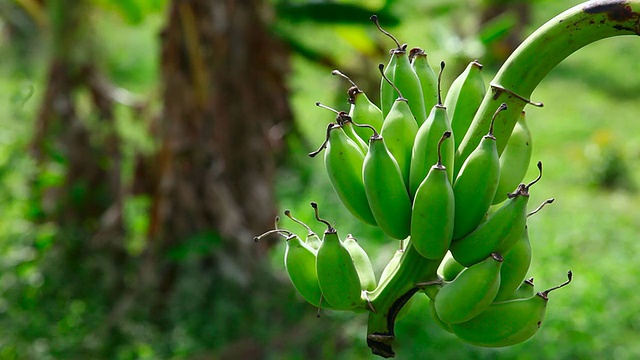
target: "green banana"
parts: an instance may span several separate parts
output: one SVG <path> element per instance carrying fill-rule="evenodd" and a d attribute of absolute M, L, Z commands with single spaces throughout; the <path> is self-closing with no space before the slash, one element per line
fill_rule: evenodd
<path fill-rule="evenodd" d="M 407 189 L 409 185 L 409 176 L 412 158 L 412 149 L 415 137 L 418 130 L 418 126 L 405 98 L 400 91 L 392 81 L 386 77 L 383 71 L 384 65 L 379 63 L 379 69 L 382 76 L 397 92 L 398 96 L 384 120 L 380 134 L 384 137 L 387 147 L 396 160 L 403 176 Z"/>
<path fill-rule="evenodd" d="M 472 232 L 482 221 L 494 197 L 500 174 L 499 157 L 496 147 L 496 138 L 492 135 L 493 122 L 488 134 L 484 136 L 477 148 L 471 153 L 462 166 L 453 185 L 453 189 L 455 196 L 455 221 L 453 239 L 457 240 Z M 503 103 L 495 112 L 494 119 L 502 111 L 508 107 Z"/>
<path fill-rule="evenodd" d="M 394 273 L 396 269 L 399 265 L 401 260 L 404 253 L 404 248 L 402 247 L 394 252 L 394 254 L 390 260 L 385 266 L 379 278 L 380 280 L 380 284 L 387 282 L 389 277 Z M 401 240 L 401 245 L 403 242 Z"/>
<path fill-rule="evenodd" d="M 397 52 L 392 55 L 397 57 L 397 64 L 391 81 L 402 91 L 409 101 L 408 104 L 415 120 L 418 125 L 422 124 L 425 120 L 427 116 L 424 104 L 424 98 L 422 93 L 422 89 L 419 78 L 411 66 L 405 49 L 403 52 Z"/>
<path fill-rule="evenodd" d="M 409 53 L 409 57 L 412 67 L 419 78 L 422 90 L 425 110 L 434 107 L 438 102 L 438 82 L 436 74 L 429 63 L 427 54 L 423 49 L 417 48 L 412 48 Z"/>
<path fill-rule="evenodd" d="M 337 125 L 341 126 L 346 135 L 356 144 L 364 155 L 368 150 L 368 146 L 366 142 L 356 133 L 356 128 L 352 119 L 347 113 L 338 111 L 320 103 L 321 102 L 316 102 L 316 106 L 327 109 L 336 113 L 337 114 L 336 121 Z"/>
<path fill-rule="evenodd" d="M 447 252 L 452 238 L 454 222 L 455 206 L 454 194 L 445 167 L 442 163 L 442 157 L 441 150 L 443 142 L 451 136 L 451 131 L 445 131 L 437 145 L 438 159 L 418 188 L 413 203 L 411 219 L 411 241 L 416 250 L 424 257 L 430 259 L 442 259 Z"/>
<path fill-rule="evenodd" d="M 477 60 L 473 60 L 465 69 L 452 83 L 447 93 L 444 105 L 449 111 L 455 142 L 455 148 L 457 148 L 464 137 L 485 94 L 486 90 L 485 84 L 481 72 L 483 67 Z"/>
<path fill-rule="evenodd" d="M 391 58 L 387 67 L 384 73 L 389 80 L 394 83 L 407 98 L 410 102 L 408 104 L 415 119 L 420 125 L 426 118 L 426 113 L 421 85 L 418 76 L 410 64 L 406 48 L 406 44 L 401 45 L 395 37 L 380 27 L 377 16 L 373 15 L 371 19 L 380 31 L 391 38 L 396 44 L 398 48 L 390 50 Z M 381 82 L 381 109 L 385 118 L 391 110 L 393 104 L 394 94 L 394 90 L 386 84 L 384 78 Z"/>
<path fill-rule="evenodd" d="M 437 146 L 443 133 L 447 131 L 451 132 L 451 127 L 448 117 L 446 108 L 442 105 L 440 94 L 440 85 L 438 85 L 438 97 L 437 104 L 432 108 L 428 117 L 418 130 L 413 144 L 409 180 L 409 187 L 411 195 L 414 196 L 418 188 L 426 176 L 430 169 L 430 164 L 434 164 L 439 157 L 438 152 L 434 150 Z M 453 182 L 453 173 L 455 153 L 454 141 L 452 140 L 447 142 L 441 152 L 442 163 L 446 169 L 449 180 L 449 182 Z M 441 69 L 438 79 L 438 84 L 441 84 L 441 78 L 445 63 L 441 61 Z"/>
<path fill-rule="evenodd" d="M 377 225 L 368 203 L 362 175 L 362 168 L 365 156 L 357 145 L 346 135 L 341 126 L 330 123 L 327 128 L 325 141 L 319 149 L 309 154 L 309 156 L 314 157 L 324 148 L 326 148 L 324 159 L 325 167 L 331 183 L 336 193 L 344 205 L 355 217 L 364 222 L 371 225 Z M 339 112 L 337 118 L 348 117 L 345 112 Z"/>
<path fill-rule="evenodd" d="M 450 324 L 449 324 L 445 322 L 439 317 L 435 307 L 435 303 L 433 300 L 429 300 L 429 312 L 432 318 L 437 325 L 444 330 L 450 333 L 453 333 Z"/>
<path fill-rule="evenodd" d="M 374 133 L 369 142 L 369 151 L 365 157 L 362 172 L 366 197 L 374 218 L 381 230 L 392 238 L 402 240 L 410 234 L 411 214 L 411 202 L 398 164 L 388 149 L 382 136 L 371 127 Z"/>
<path fill-rule="evenodd" d="M 545 200 L 537 209 L 527 215 L 526 211 L 526 207 L 529 197 L 528 189 L 522 183 L 511 199 L 507 201 L 503 205 L 472 233 L 458 242 L 452 244 L 450 250 L 456 260 L 467 266 L 481 260 L 481 254 L 488 252 L 495 251 L 503 253 L 507 253 L 522 239 L 526 224 L 526 218 L 537 212 L 547 204 L 554 202 L 553 198 Z"/>
<path fill-rule="evenodd" d="M 318 276 L 316 270 L 316 257 L 317 251 L 304 242 L 296 235 L 286 230 L 278 229 L 274 229 L 254 238 L 256 242 L 268 235 L 276 233 L 286 238 L 286 246 L 284 258 L 285 268 L 291 282 L 299 294 L 309 303 L 318 308 L 328 306 L 322 306 L 322 293 L 318 281 Z"/>
<path fill-rule="evenodd" d="M 317 251 L 310 246 L 301 241 L 299 237 L 290 235 L 287 239 L 287 245 L 285 251 L 285 264 L 286 270 L 292 283 L 298 292 L 306 301 L 319 308 L 321 307 L 322 293 L 319 286 L 317 273 L 315 267 L 316 257 Z"/>
<path fill-rule="evenodd" d="M 531 278 L 525 279 L 515 291 L 507 298 L 504 300 L 510 300 L 524 298 L 529 298 L 535 294 L 534 282 L 533 284 L 534 279 L 532 276 Z"/>
<path fill-rule="evenodd" d="M 316 250 L 319 248 L 321 241 L 317 234 L 306 224 L 299 220 L 293 217 L 290 210 L 286 209 L 283 213 L 293 221 L 304 227 L 307 231 L 307 235 L 305 239 L 305 243 L 311 247 Z"/>
<path fill-rule="evenodd" d="M 368 255 L 355 238 L 349 233 L 343 242 L 344 247 L 348 250 L 351 255 L 354 264 L 358 273 L 361 284 L 361 289 L 372 291 L 377 287 L 376 279 L 371 261 Z"/>
<path fill-rule="evenodd" d="M 384 119 L 389 112 L 395 101 L 396 97 L 396 93 L 392 86 L 382 77 L 380 87 L 380 108 Z M 403 49 L 400 45 L 398 48 L 390 51 L 391 56 L 389 61 L 385 69 L 385 75 L 388 78 L 393 78 L 395 70 L 398 60 L 394 53 L 399 52 L 406 51 L 406 45 Z"/>
<path fill-rule="evenodd" d="M 348 138 L 352 140 L 358 147 L 361 151 L 364 156 L 368 150 L 368 146 L 366 142 L 356 133 L 356 127 L 350 115 L 345 112 L 336 110 L 323 104 L 319 102 L 316 102 L 316 106 L 336 113 L 335 123 L 343 129 Z"/>
<path fill-rule="evenodd" d="M 347 90 L 348 97 L 348 102 L 351 104 L 349 114 L 354 124 L 368 124 L 374 127 L 378 131 L 382 129 L 383 117 L 382 112 L 367 96 L 349 77 L 337 70 L 333 70 L 331 74 L 340 76 L 344 78 L 353 85 Z M 367 130 L 360 127 L 355 127 L 355 131 L 362 140 L 366 143 L 369 137 Z"/>
<path fill-rule="evenodd" d="M 502 240 L 501 244 L 497 247 L 496 251 L 504 253 L 508 252 L 521 238 L 526 226 L 526 218 L 540 211 L 547 204 L 553 203 L 555 200 L 553 197 L 542 202 L 536 209 L 531 212 L 527 213 L 525 216 L 524 226 L 520 229 L 514 227 L 512 232 L 511 232 Z M 520 224 L 522 220 L 518 219 L 516 223 Z"/>
<path fill-rule="evenodd" d="M 451 282 L 445 285 L 440 289 L 435 298 L 434 304 L 436 312 L 439 318 L 446 323 L 451 324 L 456 324 L 465 322 L 470 320 L 484 311 L 493 301 L 497 293 L 500 286 L 500 270 L 502 266 L 503 260 L 502 256 L 497 253 L 493 253 L 481 262 L 465 269 Z"/>
<path fill-rule="evenodd" d="M 451 325 L 451 329 L 456 336 L 467 343 L 485 347 L 503 347 L 518 344 L 532 337 L 540 327 L 545 315 L 549 293 L 570 283 L 573 275 L 569 270 L 567 281 L 557 286 L 528 298 L 510 300 L 491 304 L 486 310 L 467 322 Z"/>
<path fill-rule="evenodd" d="M 501 269 L 501 282 L 499 291 L 494 300 L 495 301 L 501 301 L 506 300 L 511 297 L 518 287 L 521 286 L 530 266 L 532 257 L 531 251 L 531 247 L 528 234 L 528 227 L 526 226 L 520 238 L 509 251 L 504 254 L 504 262 Z"/>
<path fill-rule="evenodd" d="M 317 220 L 327 225 L 321 244 L 317 252 L 315 265 L 318 279 L 318 283 L 324 298 L 334 309 L 341 310 L 351 310 L 366 309 L 366 302 L 362 297 L 361 281 L 358 272 L 351 254 L 347 249 L 339 238 L 336 229 L 332 227 L 330 223 L 325 220 L 319 218 L 318 211 L 318 207 L 316 203 L 311 203 L 312 207 L 314 208 Z"/>
<path fill-rule="evenodd" d="M 500 156 L 500 176 L 495 196 L 492 203 L 496 204 L 505 200 L 508 192 L 515 188 L 523 179 L 528 169 L 531 160 L 532 152 L 532 138 L 531 133 L 526 123 L 525 112 L 522 111 L 504 150 Z"/>
<path fill-rule="evenodd" d="M 451 281 L 455 279 L 461 271 L 465 269 L 465 267 L 459 263 L 448 253 L 445 257 L 443 261 L 440 269 L 440 273 L 444 281 Z"/>
<path fill-rule="evenodd" d="M 529 188 L 541 178 L 542 174 L 542 163 L 538 161 L 538 166 L 540 173 L 538 177 L 528 185 L 520 184 L 514 193 L 509 194 L 509 199 L 494 212 L 474 230 L 468 235 L 456 241 L 452 242 L 450 250 L 454 258 L 460 263 L 465 266 L 470 266 L 486 258 L 490 253 L 494 252 L 507 253 L 510 249 L 520 238 L 526 224 L 527 212 L 527 205 L 529 198 Z"/>

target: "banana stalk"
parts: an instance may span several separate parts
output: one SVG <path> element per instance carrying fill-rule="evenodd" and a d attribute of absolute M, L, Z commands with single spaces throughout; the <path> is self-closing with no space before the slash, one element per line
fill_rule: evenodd
<path fill-rule="evenodd" d="M 432 283 L 434 289 L 442 283 L 436 272 L 442 259 L 430 260 L 421 256 L 409 241 L 398 266 L 393 274 L 380 282 L 377 288 L 371 292 L 367 292 L 367 296 L 370 302 L 367 335 L 367 343 L 374 354 L 386 358 L 395 356 L 392 345 L 395 340 L 394 326 L 396 318 L 401 309 L 411 298 L 417 292 Z"/>
<path fill-rule="evenodd" d="M 584 46 L 605 38 L 623 35 L 640 35 L 640 0 L 601 0 L 582 3 L 560 14 L 540 27 L 523 42 L 506 61 L 495 76 L 468 131 L 460 144 L 456 156 L 455 164 L 461 164 L 477 145 L 488 130 L 494 110 L 503 102 L 508 105 L 508 110 L 501 113 L 495 123 L 494 134 L 497 139 L 497 148 L 501 154 L 520 113 L 527 104 L 542 105 L 528 100 L 536 87 L 549 72 L 563 60 Z"/>

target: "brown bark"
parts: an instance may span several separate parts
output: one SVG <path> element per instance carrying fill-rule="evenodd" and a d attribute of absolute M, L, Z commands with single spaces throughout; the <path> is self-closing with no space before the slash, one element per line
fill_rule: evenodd
<path fill-rule="evenodd" d="M 160 149 L 151 166 L 142 166 L 146 171 L 157 175 L 146 186 L 138 184 L 138 188 L 146 188 L 152 194 L 152 202 L 149 238 L 150 242 L 140 281 L 158 289 L 153 310 L 157 315 L 161 313 L 179 275 L 177 263 L 164 263 L 160 260 L 168 250 L 186 242 L 190 238 L 214 231 L 222 238 L 222 249 L 202 263 L 214 268 L 213 273 L 224 272 L 220 259 L 230 262 L 241 273 L 233 274 L 239 283 L 246 286 L 252 283 L 260 247 L 252 242 L 253 235 L 272 227 L 275 207 L 272 184 L 275 169 L 274 154 L 282 145 L 279 135 L 291 120 L 284 78 L 288 68 L 288 52 L 267 30 L 267 12 L 261 1 L 195 0 L 176 0 L 170 5 L 168 22 L 162 34 L 162 79 L 164 84 L 163 111 L 158 128 Z"/>
<path fill-rule="evenodd" d="M 53 162 L 64 166 L 64 180 L 62 184 L 54 186 L 47 184 L 41 187 L 39 178 L 35 179 L 34 194 L 40 204 L 39 221 L 53 221 L 66 230 L 80 231 L 86 236 L 97 234 L 92 245 L 102 246 L 108 243 L 120 248 L 122 235 L 121 209 L 122 187 L 120 176 L 121 157 L 119 143 L 113 120 L 113 103 L 110 85 L 95 64 L 94 49 L 87 33 L 86 16 L 88 12 L 88 4 L 82 0 L 69 2 L 53 1 L 49 4 L 51 12 L 59 14 L 53 27 L 53 52 L 48 69 L 47 86 L 37 115 L 31 149 L 44 174 Z M 88 98 L 88 111 L 79 110 L 79 98 Z M 100 235 L 110 233 L 107 238 Z"/>
<path fill-rule="evenodd" d="M 47 2 L 49 12 L 57 14 L 51 27 L 53 43 L 48 68 L 46 87 L 36 118 L 31 150 L 40 170 L 32 184 L 33 207 L 39 206 L 32 218 L 35 222 L 55 224 L 58 232 L 52 249 L 46 252 L 42 270 L 49 284 L 59 284 L 55 293 L 81 297 L 86 294 L 85 284 L 90 283 L 93 291 L 110 300 L 116 299 L 124 287 L 123 264 L 128 260 L 124 246 L 124 230 L 122 214 L 122 202 L 125 192 L 121 178 L 121 148 L 114 121 L 112 87 L 96 65 L 96 54 L 86 20 L 91 9 L 85 0 Z M 48 179 L 61 176 L 61 183 L 51 184 Z M 51 176 L 52 168 L 62 173 Z"/>

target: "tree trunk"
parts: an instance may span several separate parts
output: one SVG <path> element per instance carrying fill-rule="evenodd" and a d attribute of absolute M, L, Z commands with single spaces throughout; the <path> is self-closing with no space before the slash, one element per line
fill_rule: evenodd
<path fill-rule="evenodd" d="M 45 95 L 38 115 L 32 149 L 45 175 L 53 162 L 63 160 L 62 184 L 56 186 L 36 180 L 34 190 L 36 203 L 40 204 L 39 221 L 56 223 L 63 231 L 55 242 L 59 252 L 49 252 L 49 267 L 57 269 L 57 281 L 49 281 L 52 293 L 63 287 L 71 291 L 54 293 L 67 299 L 93 295 L 111 310 L 101 325 L 91 329 L 101 340 L 102 352 L 115 356 L 121 343 L 130 336 L 125 324 L 159 325 L 160 335 L 170 339 L 173 328 L 190 329 L 191 336 L 214 349 L 237 340 L 260 353 L 260 348 L 248 335 L 258 318 L 281 317 L 281 304 L 273 311 L 263 302 L 292 294 L 291 285 L 278 286 L 261 260 L 269 243 L 255 244 L 252 237 L 272 227 L 275 214 L 274 188 L 275 154 L 284 148 L 282 136 L 292 121 L 285 84 L 289 52 L 267 29 L 272 14 L 262 1 L 202 0 L 174 0 L 169 6 L 167 23 L 161 35 L 161 57 L 162 111 L 151 132 L 159 144 L 156 154 L 139 157 L 132 187 L 122 185 L 120 142 L 113 123 L 111 88 L 95 66 L 95 54 L 86 32 L 87 0 L 50 0 L 55 46 Z M 139 259 L 124 250 L 123 203 L 132 192 L 150 197 L 148 243 Z M 90 100 L 89 114 L 78 105 L 78 98 Z M 215 311 L 234 307 L 243 311 L 228 314 Z"/>
<path fill-rule="evenodd" d="M 253 236 L 272 227 L 275 211 L 273 180 L 275 170 L 274 155 L 283 146 L 281 134 L 291 121 L 284 76 L 288 70 L 288 51 L 267 30 L 267 9 L 261 1 L 193 0 L 174 0 L 170 6 L 168 22 L 162 34 L 161 76 L 164 84 L 163 111 L 157 130 L 161 142 L 159 151 L 149 164 L 142 166 L 140 180 L 149 180 L 137 186 L 148 190 L 152 197 L 149 237 L 150 242 L 140 276 L 140 282 L 157 290 L 151 301 L 152 318 L 161 319 L 182 271 L 179 261 L 165 261 L 168 252 L 187 246 L 195 239 L 201 239 L 213 249 L 218 240 L 222 245 L 200 258 L 201 276 L 222 278 L 248 288 L 257 282 L 257 261 L 264 249 L 252 242 Z"/>
<path fill-rule="evenodd" d="M 114 124 L 113 103 L 110 84 L 96 66 L 96 55 L 86 20 L 91 8 L 85 0 L 52 0 L 46 4 L 51 17 L 52 54 L 48 66 L 46 89 L 37 115 L 31 149 L 40 171 L 33 183 L 32 219 L 37 223 L 55 223 L 58 230 L 55 246 L 57 251 L 51 251 L 48 265 L 75 279 L 64 284 L 83 293 L 81 277 L 91 278 L 95 285 L 103 285 L 108 297 L 115 298 L 123 286 L 121 265 L 126 255 L 123 242 L 124 231 L 121 213 L 123 190 L 121 179 L 121 163 L 120 142 Z M 52 183 L 51 178 L 61 179 Z"/>

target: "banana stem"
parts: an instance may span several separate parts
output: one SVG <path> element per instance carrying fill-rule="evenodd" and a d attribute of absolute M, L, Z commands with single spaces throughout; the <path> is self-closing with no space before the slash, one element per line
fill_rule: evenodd
<path fill-rule="evenodd" d="M 523 42 L 505 62 L 491 83 L 491 88 L 486 94 L 475 117 L 456 154 L 456 164 L 461 164 L 477 145 L 488 130 L 494 110 L 503 102 L 507 103 L 509 109 L 502 112 L 495 123 L 494 134 L 497 140 L 498 152 L 502 152 L 520 113 L 527 104 L 541 105 L 532 102 L 528 99 L 542 79 L 565 58 L 586 45 L 605 38 L 622 35 L 640 35 L 640 0 L 601 0 L 582 3 L 558 15 L 539 28 Z"/>
<path fill-rule="evenodd" d="M 385 358 L 394 356 L 392 345 L 395 339 L 394 327 L 397 314 L 411 297 L 420 290 L 420 284 L 431 282 L 439 279 L 436 272 L 441 260 L 430 260 L 423 257 L 416 251 L 409 241 L 396 271 L 387 282 L 380 284 L 375 290 L 368 294 L 371 305 L 377 311 L 369 313 L 367 336 L 367 342 L 373 353 Z"/>

